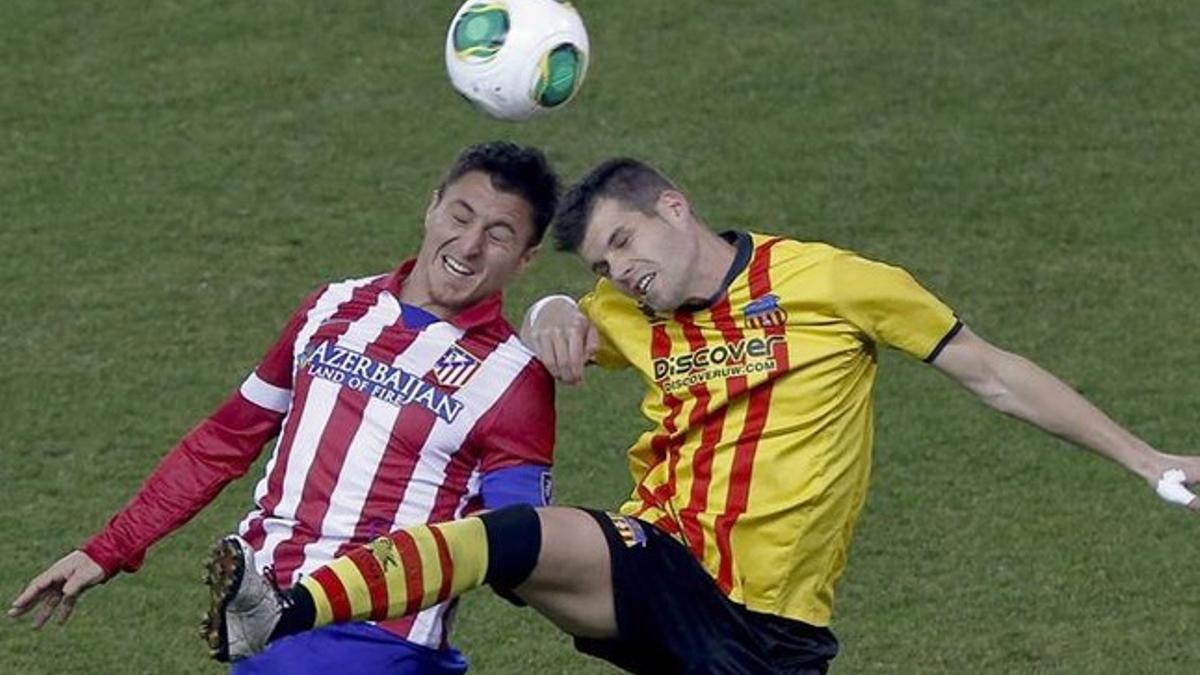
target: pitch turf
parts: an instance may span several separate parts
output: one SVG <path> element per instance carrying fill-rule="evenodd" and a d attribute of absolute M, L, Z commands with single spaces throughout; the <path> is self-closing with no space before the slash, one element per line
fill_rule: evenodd
<path fill-rule="evenodd" d="M 709 222 L 826 240 L 905 265 L 949 301 L 976 330 L 1047 365 L 1146 438 L 1165 448 L 1198 450 L 1196 310 L 1200 268 L 1198 5 L 1185 1 L 955 2 L 579 2 L 592 32 L 594 60 L 583 94 L 564 112 L 524 126 L 492 122 L 468 108 L 442 80 L 442 42 L 451 2 L 80 2 L 7 0 L 0 25 L 0 408 L 5 412 L 0 441 L 0 593 L 12 598 L 26 579 L 104 523 L 173 441 L 238 383 L 305 292 L 322 280 L 385 270 L 414 246 L 430 187 L 461 145 L 500 136 L 543 145 L 569 178 L 608 154 L 637 154 L 679 178 Z M 1198 661 L 1195 547 L 1200 525 L 1120 471 L 987 411 L 926 367 L 886 354 L 878 395 L 877 473 L 837 606 L 838 673 L 1191 673 Z M 199 562 L 211 541 L 245 513 L 252 483 L 242 480 L 188 527 L 153 551 L 143 572 L 89 593 L 68 629 L 31 634 L 25 625 L 0 626 L 0 671 L 7 673 L 213 673 L 195 629 L 204 601 Z M 587 387 L 562 391 L 559 497 L 565 503 L 616 504 L 628 488 L 620 453 L 641 429 L 633 378 L 593 374 Z M 480 673 L 605 673 L 609 668 L 580 658 L 546 622 L 480 593 L 467 599 L 457 637 Z M 512 314 L 541 292 L 584 289 L 588 277 L 571 259 L 549 253 L 509 295 Z"/>

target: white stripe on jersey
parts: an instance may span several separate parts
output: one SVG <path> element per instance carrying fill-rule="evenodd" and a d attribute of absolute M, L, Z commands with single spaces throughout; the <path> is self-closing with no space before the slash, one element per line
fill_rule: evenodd
<path fill-rule="evenodd" d="M 514 335 L 497 347 L 483 362 L 472 380 L 456 392 L 456 396 L 465 402 L 463 411 L 451 425 L 437 419 L 427 438 L 393 523 L 393 530 L 428 522 L 434 505 L 438 489 L 445 482 L 446 470 L 452 455 L 437 450 L 441 448 L 453 448 L 458 451 L 479 418 L 485 414 L 507 390 L 508 386 L 528 363 L 531 356 Z M 435 645 L 441 642 L 442 623 L 431 616 L 429 622 L 418 620 L 409 634 L 409 640 L 420 644 Z"/>
<path fill-rule="evenodd" d="M 283 481 L 281 498 L 274 510 L 274 517 L 288 520 L 282 527 L 269 528 L 262 547 L 258 553 L 265 560 L 273 560 L 276 547 L 292 535 L 295 517 L 307 478 L 322 437 L 342 389 L 340 384 L 320 378 L 313 378 L 309 384 L 304 413 L 294 436 Z M 361 353 L 366 351 L 367 345 L 376 340 L 386 327 L 393 325 L 400 318 L 399 303 L 385 301 L 382 293 L 363 317 L 351 323 L 343 334 L 336 340 L 335 345 Z"/>
<path fill-rule="evenodd" d="M 292 583 L 331 561 L 339 548 L 354 535 L 377 470 L 388 448 L 391 431 L 402 407 L 376 398 L 370 398 L 363 413 L 363 421 L 355 432 L 329 502 L 329 506 L 320 527 L 321 537 L 305 546 L 303 562 L 292 575 Z M 437 322 L 425 328 L 407 348 L 396 357 L 392 364 L 419 377 L 430 370 L 438 359 L 464 332 L 448 322 Z M 397 302 L 389 295 L 385 295 L 393 303 Z"/>
<path fill-rule="evenodd" d="M 330 284 L 305 314 L 305 322 L 301 325 L 292 348 L 292 359 L 294 364 L 319 328 L 323 318 L 330 316 L 360 288 L 370 286 L 372 281 L 379 279 L 379 276 L 372 276 L 365 279 L 354 279 Z M 282 433 L 275 441 L 275 448 L 271 448 L 271 459 L 267 461 L 263 477 L 254 488 L 254 503 L 258 504 L 263 502 L 270 484 L 271 473 L 275 473 L 275 466 L 280 456 L 280 447 L 284 440 Z M 238 533 L 245 534 L 253 521 L 264 516 L 262 509 L 255 508 L 238 524 Z M 254 565 L 260 569 L 271 562 L 269 557 L 263 556 L 262 551 L 257 551 L 254 555 Z M 264 529 L 268 534 L 273 530 L 278 530 L 282 524 L 271 518 L 266 518 L 263 522 Z M 288 423 L 293 414 L 300 414 L 302 411 L 292 409 L 284 420 L 280 429 L 287 429 Z M 293 365 L 292 381 L 295 382 L 295 365 Z M 329 417 L 327 412 L 325 418 Z"/>
<path fill-rule="evenodd" d="M 248 401 L 264 409 L 279 413 L 286 413 L 291 401 L 291 390 L 275 386 L 262 379 L 252 371 L 240 387 L 240 394 Z"/>
<path fill-rule="evenodd" d="M 408 634 L 409 641 L 435 649 L 440 646 L 444 630 L 443 619 L 450 606 L 450 601 L 427 608 L 418 613 Z"/>
<path fill-rule="evenodd" d="M 464 493 L 461 497 L 454 513 L 454 518 L 458 519 L 463 517 L 466 508 L 472 498 L 480 493 L 482 476 L 481 469 L 477 466 L 472 471 L 468 479 L 466 489 Z"/>

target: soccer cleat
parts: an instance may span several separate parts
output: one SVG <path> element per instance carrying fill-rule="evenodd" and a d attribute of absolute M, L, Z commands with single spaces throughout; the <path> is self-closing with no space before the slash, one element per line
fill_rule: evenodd
<path fill-rule="evenodd" d="M 263 650 L 279 620 L 286 602 L 273 581 L 254 569 L 253 554 L 247 542 L 234 534 L 218 542 L 209 557 L 206 567 L 205 581 L 210 593 L 210 607 L 201 625 L 201 632 L 210 650 L 210 656 L 218 661 L 227 662 L 243 659 Z"/>

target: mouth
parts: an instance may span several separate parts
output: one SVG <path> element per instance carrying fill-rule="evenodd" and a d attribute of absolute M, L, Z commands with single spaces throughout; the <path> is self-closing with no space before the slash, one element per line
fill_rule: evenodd
<path fill-rule="evenodd" d="M 647 293 L 652 283 L 656 277 L 656 273 L 646 273 L 639 278 L 634 286 L 634 289 L 638 295 L 644 297 Z"/>
<path fill-rule="evenodd" d="M 468 278 L 475 275 L 476 271 L 469 266 L 454 258 L 449 255 L 443 255 L 441 258 L 442 265 L 445 270 L 453 276 L 463 278 Z"/>

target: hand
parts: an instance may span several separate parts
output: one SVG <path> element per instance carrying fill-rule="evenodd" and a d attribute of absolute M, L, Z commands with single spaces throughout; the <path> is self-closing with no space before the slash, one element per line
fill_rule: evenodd
<path fill-rule="evenodd" d="M 594 357 L 599 345 L 599 336 L 596 329 L 575 304 L 566 298 L 550 300 L 538 311 L 535 324 L 527 316 L 520 338 L 535 354 L 553 376 L 566 384 L 573 385 L 582 383 L 586 364 Z"/>
<path fill-rule="evenodd" d="M 33 618 L 33 629 L 40 629 L 58 609 L 58 625 L 66 624 L 80 595 L 87 589 L 105 581 L 104 570 L 91 558 L 81 551 L 76 550 L 63 557 L 31 581 L 13 602 L 8 611 L 9 618 L 19 618 L 34 608 L 39 607 Z"/>
<path fill-rule="evenodd" d="M 1195 495 L 1193 491 L 1200 483 L 1200 456 L 1184 456 L 1161 454 L 1151 482 L 1159 496 L 1165 501 L 1183 506 L 1194 512 L 1200 512 L 1200 498 Z"/>

